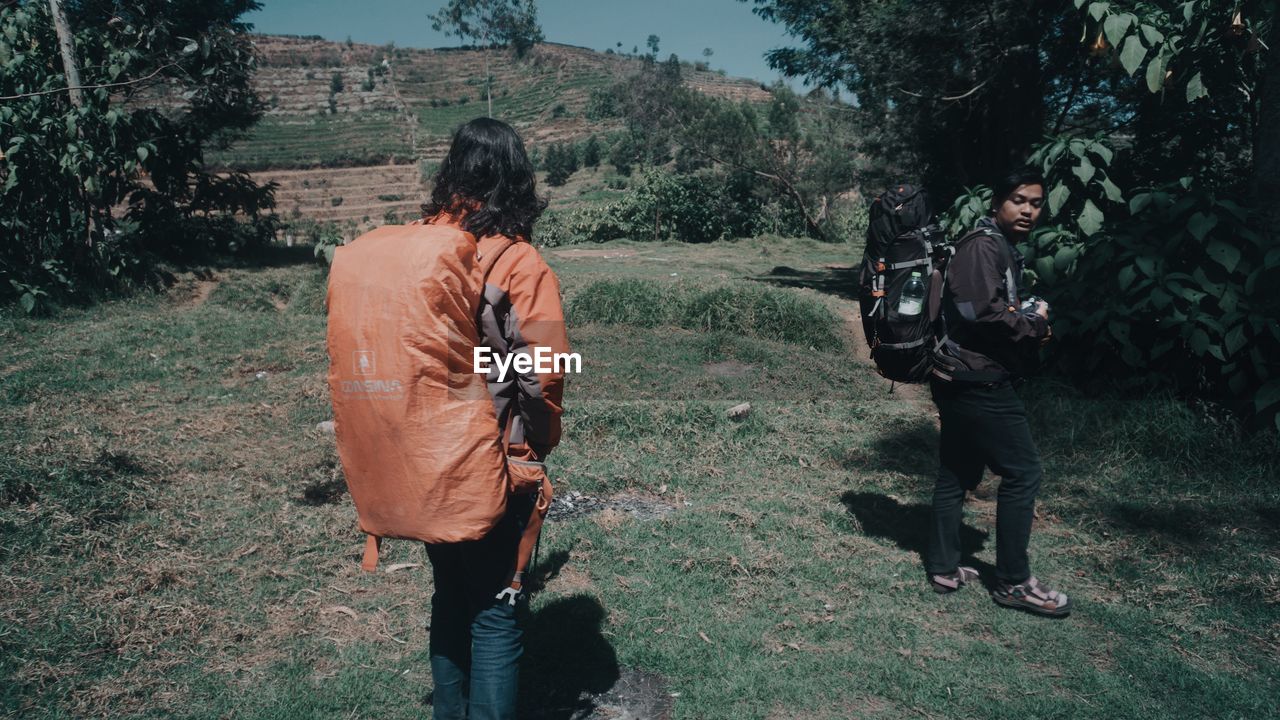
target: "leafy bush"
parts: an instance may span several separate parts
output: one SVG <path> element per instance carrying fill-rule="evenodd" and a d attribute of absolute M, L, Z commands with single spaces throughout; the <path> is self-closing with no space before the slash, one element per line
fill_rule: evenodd
<path fill-rule="evenodd" d="M 1052 221 L 1037 229 L 1022 246 L 1035 292 L 1052 303 L 1059 365 L 1072 375 L 1096 382 L 1099 377 L 1145 387 L 1166 385 L 1182 391 L 1220 399 L 1257 420 L 1280 422 L 1280 248 L 1262 230 L 1250 207 L 1201 187 L 1190 176 L 1169 185 L 1135 191 L 1127 201 L 1107 172 L 1116 153 L 1103 141 L 1076 138 L 1048 141 L 1031 158 L 1046 174 L 1047 209 Z M 959 199 L 948 214 L 953 237 L 969 227 L 990 205 L 990 189 L 978 187 Z"/>
<path fill-rule="evenodd" d="M 765 203 L 754 194 L 754 186 L 744 174 L 706 174 L 687 176 L 652 168 L 645 171 L 633 184 L 630 191 L 621 200 L 546 217 L 540 222 L 537 232 L 540 245 L 551 246 L 587 242 L 603 242 L 626 237 L 635 240 L 676 240 L 684 242 L 708 242 L 728 238 L 753 236 L 765 231 L 786 234 L 796 231 L 801 221 L 776 205 Z"/>

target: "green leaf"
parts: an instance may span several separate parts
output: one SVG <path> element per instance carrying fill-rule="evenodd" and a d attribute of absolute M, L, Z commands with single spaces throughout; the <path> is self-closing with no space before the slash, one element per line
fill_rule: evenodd
<path fill-rule="evenodd" d="M 1096 21 L 1101 19 L 1109 7 L 1109 2 L 1094 2 L 1091 3 L 1088 11 L 1091 17 Z"/>
<path fill-rule="evenodd" d="M 1091 201 L 1087 199 L 1083 209 L 1077 219 L 1080 228 L 1086 235 L 1091 236 L 1100 230 L 1104 219 L 1104 214 Z"/>
<path fill-rule="evenodd" d="M 1051 284 L 1055 281 L 1056 277 L 1054 270 L 1054 262 L 1052 257 L 1041 257 L 1036 259 L 1035 264 L 1035 270 L 1039 278 L 1045 282 Z"/>
<path fill-rule="evenodd" d="M 1075 167 L 1072 171 L 1080 180 L 1082 184 L 1086 184 L 1094 175 L 1096 171 L 1094 166 L 1088 158 L 1082 156 L 1080 159 L 1080 164 Z"/>
<path fill-rule="evenodd" d="M 1101 182 L 1104 192 L 1110 201 L 1117 202 L 1123 202 L 1123 197 L 1122 192 L 1119 187 L 1114 184 L 1109 178 L 1104 176 Z"/>
<path fill-rule="evenodd" d="M 1197 72 L 1188 82 L 1186 90 L 1186 98 L 1188 103 L 1193 102 L 1198 99 L 1203 97 L 1207 97 L 1209 93 L 1203 84 L 1201 73 Z"/>
<path fill-rule="evenodd" d="M 1103 24 L 1104 33 L 1109 43 L 1113 46 L 1118 46 L 1124 37 L 1125 33 L 1134 19 L 1132 15 L 1126 13 L 1124 14 L 1114 14 L 1107 17 Z"/>
<path fill-rule="evenodd" d="M 1113 338 L 1122 343 L 1127 344 L 1130 342 L 1130 328 L 1128 324 L 1117 320 L 1110 320 L 1108 323 L 1108 329 Z"/>
<path fill-rule="evenodd" d="M 1189 340 L 1189 344 L 1194 353 L 1199 356 L 1205 355 L 1208 349 L 1210 341 L 1208 334 L 1203 330 L 1197 328 L 1193 332 Z"/>
<path fill-rule="evenodd" d="M 1259 390 L 1255 398 L 1254 404 L 1257 411 L 1261 411 L 1275 404 L 1280 401 L 1280 380 L 1271 380 Z"/>
<path fill-rule="evenodd" d="M 25 313 L 31 314 L 33 312 L 36 302 L 35 296 L 32 293 L 28 292 L 21 295 L 19 302 Z"/>
<path fill-rule="evenodd" d="M 186 45 L 182 50 L 182 54 L 190 54 L 195 52 L 199 48 L 199 44 L 193 40 Z"/>
<path fill-rule="evenodd" d="M 1280 266 L 1280 247 L 1270 249 L 1267 253 L 1264 260 L 1264 266 L 1267 270 Z"/>
<path fill-rule="evenodd" d="M 1101 159 L 1104 165 L 1109 165 L 1113 159 L 1114 153 L 1109 147 L 1101 142 L 1095 142 L 1091 144 L 1089 149 Z"/>
<path fill-rule="evenodd" d="M 1136 278 L 1136 273 L 1132 266 L 1124 266 L 1118 273 L 1117 278 L 1121 291 L 1127 290 Z"/>
<path fill-rule="evenodd" d="M 1140 66 L 1147 53 L 1147 49 L 1142 44 L 1136 34 L 1128 37 L 1124 43 L 1119 58 L 1122 66 L 1128 75 L 1132 76 Z"/>
<path fill-rule="evenodd" d="M 1244 347 L 1247 340 L 1245 333 L 1245 327 L 1243 324 L 1236 326 L 1229 331 L 1225 338 L 1225 344 L 1228 355 L 1235 355 L 1240 349 Z"/>
<path fill-rule="evenodd" d="M 1154 47 L 1158 45 L 1164 41 L 1164 34 L 1156 28 L 1150 25 L 1143 24 L 1140 27 L 1143 37 L 1146 41 L 1147 45 Z"/>
<path fill-rule="evenodd" d="M 1207 349 L 1208 353 L 1220 361 L 1225 361 L 1225 356 L 1220 346 L 1218 345 L 1210 345 Z"/>
<path fill-rule="evenodd" d="M 1248 376 L 1246 372 L 1242 371 L 1238 371 L 1233 374 L 1228 381 L 1228 387 L 1233 395 L 1239 396 L 1243 395 L 1248 386 Z"/>
<path fill-rule="evenodd" d="M 145 145 L 141 145 L 136 148 L 136 153 L 138 157 L 141 162 L 145 162 L 149 155 L 149 150 Z"/>
<path fill-rule="evenodd" d="M 1217 283 L 1210 279 L 1203 269 L 1198 267 L 1192 274 L 1193 278 L 1206 293 L 1216 296 L 1221 295 L 1225 289 L 1225 283 Z M 1211 318 L 1206 316 L 1199 318 L 1199 322 L 1214 322 Z"/>
<path fill-rule="evenodd" d="M 1209 243 L 1206 249 L 1208 256 L 1216 262 L 1224 267 L 1229 273 L 1234 272 L 1241 259 L 1242 255 L 1239 249 L 1220 240 L 1215 239 Z"/>
<path fill-rule="evenodd" d="M 1056 215 L 1061 209 L 1070 196 L 1070 189 L 1064 184 L 1059 184 L 1049 193 L 1049 207 L 1051 215 Z"/>
<path fill-rule="evenodd" d="M 1079 246 L 1070 246 L 1059 249 L 1053 258 L 1054 267 L 1056 271 L 1065 273 L 1079 256 L 1081 251 Z"/>
<path fill-rule="evenodd" d="M 1158 288 L 1153 288 L 1149 295 L 1152 305 L 1158 310 L 1162 310 L 1169 305 L 1173 298 L 1166 292 Z"/>
<path fill-rule="evenodd" d="M 1152 203 L 1152 197 L 1151 193 L 1141 193 L 1131 197 L 1129 204 L 1130 213 L 1135 216 Z"/>
<path fill-rule="evenodd" d="M 1135 258 L 1135 263 L 1142 272 L 1149 277 L 1155 277 L 1156 273 L 1157 262 L 1156 258 L 1149 256 L 1141 256 Z"/>
<path fill-rule="evenodd" d="M 1201 212 L 1196 212 L 1188 221 L 1188 229 L 1197 240 L 1203 242 L 1204 239 L 1218 223 L 1218 218 L 1216 214 L 1208 214 Z"/>
<path fill-rule="evenodd" d="M 1163 88 L 1165 79 L 1165 69 L 1166 61 L 1165 56 L 1161 55 L 1149 62 L 1146 73 L 1146 81 L 1148 88 L 1151 93 L 1159 92 Z"/>

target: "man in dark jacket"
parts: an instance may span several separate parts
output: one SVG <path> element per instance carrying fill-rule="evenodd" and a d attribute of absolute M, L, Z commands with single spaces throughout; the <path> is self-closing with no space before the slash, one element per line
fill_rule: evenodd
<path fill-rule="evenodd" d="M 997 583 L 991 597 L 999 604 L 1054 617 L 1069 614 L 1072 605 L 1066 595 L 1048 588 L 1031 575 L 1027 553 L 1036 496 L 1042 475 L 1040 456 L 1031 436 L 1023 404 L 1013 387 L 1034 366 L 1040 346 L 1050 338 L 1049 309 L 1046 302 L 1026 298 L 1021 285 L 1023 259 L 1015 244 L 1027 237 L 1040 215 L 1044 198 L 1044 181 L 1038 173 L 1020 170 L 1003 179 L 994 190 L 990 214 L 959 242 L 947 272 L 943 306 L 947 334 L 930 387 L 941 418 L 940 468 L 936 482 L 926 568 L 933 588 L 943 594 L 979 577 L 976 569 L 960 566 L 959 531 L 964 494 L 978 485 L 987 466 L 1001 477 L 997 508 Z"/>

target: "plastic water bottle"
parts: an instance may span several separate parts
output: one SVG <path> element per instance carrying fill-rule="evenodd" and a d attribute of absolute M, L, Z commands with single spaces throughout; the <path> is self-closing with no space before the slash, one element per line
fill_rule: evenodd
<path fill-rule="evenodd" d="M 922 312 L 925 293 L 925 287 L 920 272 L 913 272 L 903 289 L 900 298 L 897 311 L 899 316 L 916 316 Z"/>

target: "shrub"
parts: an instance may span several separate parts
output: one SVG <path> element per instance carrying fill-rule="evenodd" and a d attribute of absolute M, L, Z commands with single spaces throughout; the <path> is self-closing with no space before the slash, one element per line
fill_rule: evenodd
<path fill-rule="evenodd" d="M 330 202 L 331 206 L 335 207 L 340 206 L 343 202 L 343 196 L 335 196 L 330 198 Z"/>

